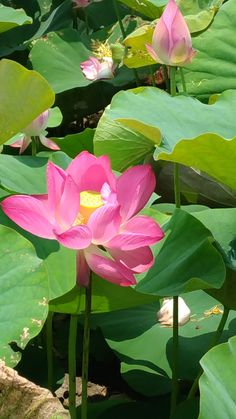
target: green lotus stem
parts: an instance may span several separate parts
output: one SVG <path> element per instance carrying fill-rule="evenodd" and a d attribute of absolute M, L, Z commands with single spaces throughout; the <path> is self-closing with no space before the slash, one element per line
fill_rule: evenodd
<path fill-rule="evenodd" d="M 178 296 L 174 296 L 173 299 L 173 344 L 172 348 L 173 352 L 172 359 L 172 383 L 171 398 L 171 402 L 170 417 L 172 417 L 175 410 L 177 404 L 178 394 L 178 377 L 179 345 L 179 341 L 178 318 Z M 179 171 L 179 167 L 178 163 L 174 163 L 174 184 L 175 202 L 176 208 L 180 208 L 180 190 Z M 173 98 L 176 94 L 176 67 L 169 66 L 170 78 L 170 93 Z"/>
<path fill-rule="evenodd" d="M 163 70 L 164 77 L 166 88 L 166 90 L 169 94 L 170 92 L 170 83 L 168 73 L 168 67 L 165 65 L 162 66 Z"/>
<path fill-rule="evenodd" d="M 77 14 L 77 10 L 74 6 L 73 11 L 73 29 L 78 30 L 78 19 Z"/>
<path fill-rule="evenodd" d="M 216 331 L 213 336 L 208 349 L 207 352 L 212 348 L 217 345 L 219 341 L 225 326 L 226 322 L 227 321 L 230 309 L 224 306 L 224 310 L 220 322 Z M 197 376 L 194 381 L 187 398 L 188 399 L 194 398 L 198 389 L 199 380 L 203 372 L 203 370 L 201 367 L 200 370 Z"/>
<path fill-rule="evenodd" d="M 174 163 L 174 186 L 175 200 L 176 208 L 180 208 L 181 204 L 180 195 L 180 184 L 179 167 L 178 163 Z M 171 66 L 169 67 L 170 77 L 170 91 L 172 97 L 176 96 L 176 67 Z"/>
<path fill-rule="evenodd" d="M 124 40 L 126 36 L 126 35 L 124 27 L 120 14 L 119 7 L 117 1 L 118 0 L 113 0 L 113 4 L 116 16 L 117 16 L 117 19 L 119 23 L 120 28 L 123 38 Z"/>
<path fill-rule="evenodd" d="M 113 4 L 116 16 L 117 16 L 117 21 L 118 19 L 119 24 L 123 39 L 127 38 L 126 37 L 126 34 L 124 26 L 121 18 L 119 9 L 117 0 L 113 0 Z M 137 87 L 138 85 L 139 87 L 141 83 L 140 82 L 138 75 L 137 69 L 133 68 L 133 72 L 135 77 Z"/>
<path fill-rule="evenodd" d="M 88 8 L 84 7 L 84 14 L 86 29 L 86 34 L 89 35 L 89 31 L 88 16 L 87 9 Z"/>
<path fill-rule="evenodd" d="M 174 186 L 175 202 L 176 208 L 180 208 L 181 207 L 180 190 L 180 184 L 179 167 L 180 167 L 178 163 L 174 163 Z"/>
<path fill-rule="evenodd" d="M 149 66 L 151 79 L 152 81 L 152 86 L 155 87 L 156 87 L 155 76 L 152 70 L 152 68 L 153 67 Z"/>
<path fill-rule="evenodd" d="M 178 323 L 178 296 L 174 296 L 173 299 L 173 344 L 172 348 L 173 352 L 172 361 L 172 381 L 171 402 L 171 407 L 170 416 L 171 418 L 173 414 L 176 407 L 178 394 L 178 348 L 179 344 Z"/>
<path fill-rule="evenodd" d="M 169 66 L 170 82 L 170 93 L 172 97 L 176 96 L 176 67 L 172 66 Z"/>
<path fill-rule="evenodd" d="M 85 290 L 85 299 L 86 297 L 85 306 L 84 329 L 83 344 L 83 348 L 82 371 L 82 394 L 81 415 L 81 419 L 87 419 L 87 412 L 88 408 L 87 395 L 88 374 L 89 360 L 89 355 L 90 333 L 90 319 L 91 311 L 92 289 L 92 276 L 90 275 L 89 285 Z"/>
<path fill-rule="evenodd" d="M 32 137 L 31 146 L 31 150 L 32 156 L 36 156 L 37 152 L 37 137 L 35 136 Z"/>
<path fill-rule="evenodd" d="M 185 93 L 187 92 L 185 79 L 182 67 L 179 67 L 179 68 L 181 79 L 183 90 L 184 94 Z"/>
<path fill-rule="evenodd" d="M 53 364 L 53 335 L 52 331 L 53 315 L 54 313 L 51 311 L 49 311 L 48 316 L 46 322 L 46 342 L 47 360 L 47 364 L 48 384 L 48 389 L 53 392 L 53 369 L 54 371 Z"/>
<path fill-rule="evenodd" d="M 69 334 L 68 357 L 68 361 L 69 383 L 69 410 L 71 419 L 76 419 L 76 349 L 77 327 L 77 323 L 78 319 L 77 315 L 71 315 L 70 320 Z"/>

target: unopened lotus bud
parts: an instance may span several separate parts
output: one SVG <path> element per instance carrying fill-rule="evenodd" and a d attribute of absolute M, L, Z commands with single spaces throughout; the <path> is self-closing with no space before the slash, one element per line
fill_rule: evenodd
<path fill-rule="evenodd" d="M 173 326 L 173 298 L 164 298 L 162 306 L 160 310 L 159 310 L 157 314 L 157 318 L 160 324 L 162 325 L 169 326 Z M 183 326 L 185 324 L 189 321 L 191 312 L 189 308 L 183 299 L 184 298 L 178 297 L 178 324 L 179 326 Z"/>
<path fill-rule="evenodd" d="M 156 62 L 171 66 L 184 66 L 190 62 L 197 52 L 192 49 L 192 42 L 189 30 L 184 18 L 174 0 L 169 0 L 169 1 L 161 17 L 158 21 L 155 28 L 152 40 L 152 45 L 146 44 L 147 51 Z"/>

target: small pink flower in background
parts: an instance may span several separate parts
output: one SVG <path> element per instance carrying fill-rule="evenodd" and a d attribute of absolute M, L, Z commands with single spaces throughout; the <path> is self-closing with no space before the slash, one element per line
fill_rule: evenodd
<path fill-rule="evenodd" d="M 32 137 L 37 136 L 42 144 L 46 147 L 51 149 L 54 150 L 58 150 L 60 149 L 58 145 L 51 140 L 45 137 L 45 130 L 47 126 L 50 110 L 46 110 L 35 119 L 26 127 L 22 130 L 22 134 L 19 134 L 19 136 L 17 140 L 11 144 L 9 145 L 12 147 L 19 147 L 20 149 L 20 154 L 23 153 L 28 146 L 32 140 L 31 136 Z"/>
<path fill-rule="evenodd" d="M 89 80 L 93 81 L 101 79 L 110 79 L 114 77 L 115 66 L 111 57 L 104 57 L 102 61 L 96 58 L 91 56 L 88 60 L 85 61 L 80 64 L 80 67 L 85 77 Z"/>
<path fill-rule="evenodd" d="M 124 286 L 128 286 L 136 283 L 134 274 L 146 271 L 153 263 L 153 256 L 149 246 L 161 240 L 163 236 L 162 230 L 152 218 L 142 215 L 136 215 L 145 206 L 154 190 L 155 186 L 155 178 L 150 165 L 136 166 L 127 170 L 118 178 L 112 173 L 109 160 L 107 156 L 96 157 L 87 152 L 82 152 L 71 162 L 66 171 L 49 162 L 47 169 L 47 195 L 18 195 L 9 197 L 3 200 L 2 209 L 14 222 L 24 229 L 37 236 L 49 239 L 55 239 L 66 247 L 78 250 L 77 255 L 77 280 L 79 285 L 87 286 L 89 279 L 90 269 L 108 281 Z"/>
<path fill-rule="evenodd" d="M 152 45 L 147 44 L 146 47 L 150 55 L 156 62 L 172 66 L 183 66 L 191 62 L 196 53 L 192 48 L 192 42 L 189 30 L 183 16 L 177 6 L 174 0 L 169 0 L 169 1 L 161 17 L 157 23 L 154 32 L 152 40 Z"/>
<path fill-rule="evenodd" d="M 90 0 L 73 0 L 73 2 L 76 8 L 82 8 L 86 7 L 90 4 Z"/>

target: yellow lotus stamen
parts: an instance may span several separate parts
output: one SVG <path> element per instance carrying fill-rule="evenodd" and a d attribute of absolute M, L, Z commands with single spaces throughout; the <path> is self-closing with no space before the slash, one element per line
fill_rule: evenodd
<path fill-rule="evenodd" d="M 80 211 L 76 218 L 73 225 L 87 224 L 89 218 L 94 211 L 98 208 L 104 205 L 104 203 L 101 195 L 99 192 L 91 191 L 84 191 L 80 193 Z"/>
<path fill-rule="evenodd" d="M 103 60 L 105 56 L 106 57 L 112 58 L 112 52 L 110 47 L 108 43 L 107 42 L 103 43 L 97 40 L 92 40 L 91 43 L 91 49 L 93 50 L 94 54 L 98 59 Z"/>

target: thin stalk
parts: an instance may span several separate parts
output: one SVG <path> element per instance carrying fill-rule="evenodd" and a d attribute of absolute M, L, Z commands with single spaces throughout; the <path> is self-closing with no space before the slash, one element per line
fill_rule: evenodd
<path fill-rule="evenodd" d="M 176 67 L 172 66 L 169 66 L 170 82 L 170 92 L 171 96 L 176 96 Z"/>
<path fill-rule="evenodd" d="M 48 316 L 46 322 L 46 342 L 47 360 L 47 364 L 48 384 L 48 389 L 53 392 L 53 369 L 54 371 L 53 364 L 53 336 L 52 332 L 53 314 L 55 314 L 51 311 L 49 311 Z"/>
<path fill-rule="evenodd" d="M 179 167 L 180 167 L 178 163 L 174 163 L 174 186 L 175 202 L 176 208 L 180 208 L 181 207 L 180 190 L 180 184 Z"/>
<path fill-rule="evenodd" d="M 152 86 L 155 87 L 156 87 L 155 76 L 152 70 L 152 68 L 153 67 L 149 66 L 151 79 L 152 83 Z"/>
<path fill-rule="evenodd" d="M 75 6 L 73 9 L 73 29 L 78 30 L 78 22 L 77 9 Z"/>
<path fill-rule="evenodd" d="M 183 88 L 183 92 L 185 93 L 187 92 L 185 79 L 183 71 L 184 70 L 180 67 L 179 69 L 180 73 L 182 86 Z"/>
<path fill-rule="evenodd" d="M 175 410 L 177 404 L 178 394 L 178 373 L 179 351 L 179 341 L 178 318 L 178 296 L 174 296 L 173 299 L 173 344 L 172 367 L 172 383 L 171 398 L 171 402 L 170 417 L 172 417 Z M 176 163 L 174 163 L 174 184 L 175 202 L 176 208 L 180 208 L 180 192 L 179 169 L 179 165 Z M 176 94 L 176 67 L 169 66 L 170 82 L 170 93 L 173 98 Z"/>
<path fill-rule="evenodd" d="M 166 88 L 166 90 L 169 94 L 170 92 L 170 83 L 168 73 L 168 67 L 165 65 L 162 66 L 163 70 L 164 77 Z"/>
<path fill-rule="evenodd" d="M 71 419 L 76 419 L 76 349 L 77 327 L 77 323 L 78 319 L 77 315 L 71 315 L 70 320 L 69 336 L 68 355 L 68 360 L 69 382 L 69 410 Z"/>
<path fill-rule="evenodd" d="M 87 390 L 88 378 L 89 356 L 90 333 L 90 319 L 91 311 L 92 289 L 92 285 L 91 283 L 92 279 L 90 274 L 90 279 L 89 284 L 85 291 L 85 295 L 86 299 L 85 304 L 85 312 L 84 325 L 83 348 L 82 371 L 82 394 L 81 415 L 81 419 L 87 419 Z"/>
<path fill-rule="evenodd" d="M 127 38 L 126 37 L 126 34 L 122 19 L 121 18 L 118 4 L 117 0 L 113 0 L 113 4 L 116 16 L 117 16 L 117 21 L 118 19 L 119 24 L 123 39 Z M 137 69 L 134 68 L 133 71 L 135 78 L 137 87 L 138 86 L 140 86 L 140 84 L 141 84 L 138 76 L 138 72 Z"/>
<path fill-rule="evenodd" d="M 217 345 L 219 341 L 225 326 L 229 313 L 229 308 L 225 307 L 224 308 L 223 314 L 217 329 L 213 336 L 207 352 L 212 348 Z M 201 367 L 200 370 L 197 376 L 194 381 L 187 398 L 188 399 L 194 398 L 198 389 L 199 380 L 203 372 L 203 370 Z"/>
<path fill-rule="evenodd" d="M 32 156 L 36 156 L 37 152 L 37 137 L 35 136 L 32 137 L 31 146 L 31 150 Z"/>
<path fill-rule="evenodd" d="M 89 35 L 89 29 L 88 18 L 87 9 L 85 6 L 84 10 L 84 14 L 86 29 L 86 34 Z"/>
<path fill-rule="evenodd" d="M 117 21 L 118 19 L 119 24 L 123 39 L 125 39 L 126 35 L 123 23 L 121 18 L 118 4 L 117 0 L 113 0 L 113 4 L 116 16 L 117 16 Z"/>
<path fill-rule="evenodd" d="M 173 414 L 176 407 L 178 394 L 178 347 L 179 343 L 178 326 L 178 296 L 174 296 L 173 299 L 173 345 L 172 366 L 172 381 L 171 402 L 171 409 L 170 416 L 171 418 Z"/>

